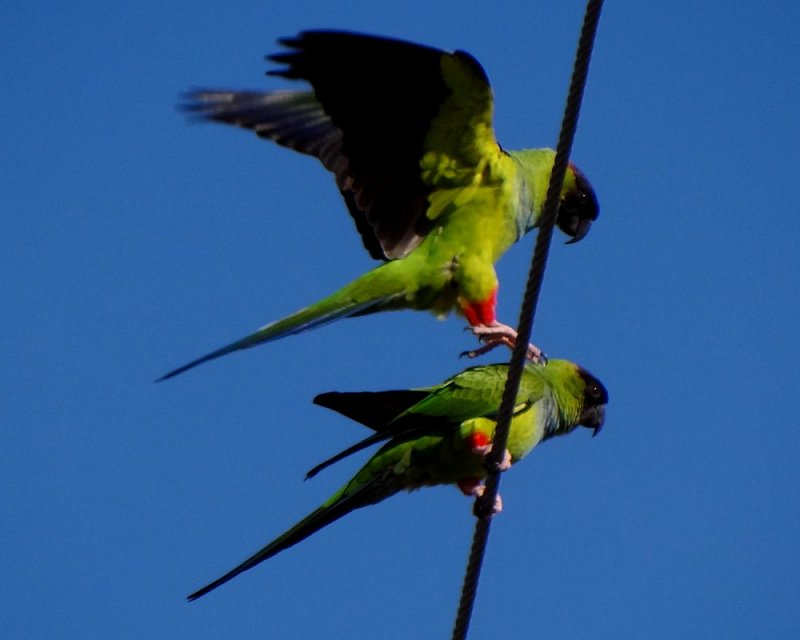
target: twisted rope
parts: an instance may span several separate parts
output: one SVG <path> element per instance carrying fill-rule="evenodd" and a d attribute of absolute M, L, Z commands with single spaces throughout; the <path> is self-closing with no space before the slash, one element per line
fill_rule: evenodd
<path fill-rule="evenodd" d="M 461 597 L 452 636 L 452 640 L 465 640 L 470 622 L 490 529 L 492 511 L 498 491 L 500 479 L 499 467 L 507 444 L 510 422 L 527 354 L 527 350 L 559 205 L 561 191 L 576 129 L 595 37 L 603 2 L 599 0 L 588 0 L 563 118 L 553 167 L 519 317 L 517 341 L 513 350 L 492 447 L 486 461 L 489 470 L 484 493 L 475 503 L 476 525 L 462 588 Z"/>

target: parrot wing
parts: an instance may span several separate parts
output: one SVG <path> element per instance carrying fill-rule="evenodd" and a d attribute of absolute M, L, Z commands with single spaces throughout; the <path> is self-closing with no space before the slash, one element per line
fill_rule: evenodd
<path fill-rule="evenodd" d="M 314 404 L 331 409 L 377 432 L 383 431 L 399 415 L 419 402 L 429 394 L 429 390 L 399 390 L 376 392 L 330 392 L 319 394 L 313 400 Z"/>
<path fill-rule="evenodd" d="M 324 469 L 345 458 L 374 444 L 394 438 L 417 438 L 424 435 L 448 431 L 465 420 L 477 417 L 494 417 L 500 404 L 508 370 L 507 364 L 472 367 L 464 371 L 435 387 L 415 390 L 378 392 L 332 392 L 321 394 L 314 398 L 314 403 L 334 410 L 373 429 L 374 433 L 319 464 L 307 472 L 306 479 L 313 477 Z"/>
<path fill-rule="evenodd" d="M 473 57 L 462 51 L 452 53 L 399 40 L 339 31 L 304 31 L 295 38 L 280 40 L 290 50 L 270 56 L 270 60 L 287 66 L 267 74 L 308 81 L 314 91 L 278 91 L 267 93 L 219 91 L 199 91 L 188 94 L 186 108 L 204 118 L 239 125 L 302 153 L 317 157 L 334 176 L 369 253 L 377 259 L 403 258 L 414 249 L 430 229 L 432 221 L 461 188 L 476 183 L 488 164 L 501 158 L 513 163 L 498 146 L 492 126 L 493 97 L 485 71 Z"/>

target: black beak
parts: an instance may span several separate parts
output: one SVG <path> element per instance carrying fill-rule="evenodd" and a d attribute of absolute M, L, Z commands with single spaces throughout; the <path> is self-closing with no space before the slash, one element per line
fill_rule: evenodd
<path fill-rule="evenodd" d="M 575 222 L 570 225 L 573 237 L 564 244 L 573 244 L 578 242 L 584 238 L 587 235 L 591 228 L 593 220 L 587 219 L 574 218 Z"/>
<path fill-rule="evenodd" d="M 593 429 L 592 437 L 596 436 L 601 430 L 604 424 L 605 418 L 605 405 L 596 405 L 585 410 L 581 416 L 579 424 L 582 426 Z"/>
<path fill-rule="evenodd" d="M 572 244 L 578 242 L 586 236 L 591 228 L 592 224 L 599 216 L 599 204 L 595 193 L 591 185 L 584 175 L 574 164 L 570 163 L 570 168 L 575 176 L 575 188 L 565 194 L 560 204 L 557 219 L 557 224 L 560 229 L 571 238 L 566 244 Z"/>

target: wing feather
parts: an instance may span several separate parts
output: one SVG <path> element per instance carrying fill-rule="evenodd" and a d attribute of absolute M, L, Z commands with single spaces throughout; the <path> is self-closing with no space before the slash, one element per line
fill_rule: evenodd
<path fill-rule="evenodd" d="M 308 81 L 314 91 L 235 92 L 227 91 L 198 91 L 189 95 L 188 109 L 205 118 L 249 128 L 279 144 L 316 157 L 334 175 L 367 250 L 377 259 L 403 258 L 412 251 L 432 228 L 435 218 L 460 187 L 476 184 L 491 174 L 491 169 L 504 154 L 496 142 L 492 125 L 493 97 L 485 71 L 471 55 L 460 51 L 454 53 L 399 40 L 340 31 L 304 31 L 294 38 L 280 40 L 287 49 L 268 58 L 284 66 L 267 74 Z"/>

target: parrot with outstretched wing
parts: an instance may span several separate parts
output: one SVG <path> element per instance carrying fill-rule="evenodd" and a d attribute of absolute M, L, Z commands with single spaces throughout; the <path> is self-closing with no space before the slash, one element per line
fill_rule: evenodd
<path fill-rule="evenodd" d="M 339 31 L 307 31 L 281 42 L 289 49 L 270 58 L 286 67 L 267 73 L 308 82 L 312 90 L 253 92 L 206 90 L 189 94 L 186 108 L 200 118 L 238 125 L 294 150 L 316 157 L 332 172 L 369 255 L 385 262 L 323 299 L 162 376 L 161 381 L 220 356 L 320 326 L 338 319 L 394 309 L 426 309 L 442 317 L 453 309 L 463 315 L 484 346 L 468 353 L 474 356 L 499 344 L 514 345 L 516 331 L 496 320 L 498 279 L 493 265 L 513 243 L 538 224 L 555 155 L 553 149 L 505 150 L 497 142 L 492 124 L 493 96 L 485 71 L 471 55 L 462 51 L 448 52 L 403 41 Z M 556 225 L 575 242 L 584 237 L 599 214 L 597 197 L 585 176 L 570 162 L 564 181 Z M 542 353 L 531 344 L 529 355 L 535 361 Z"/>

